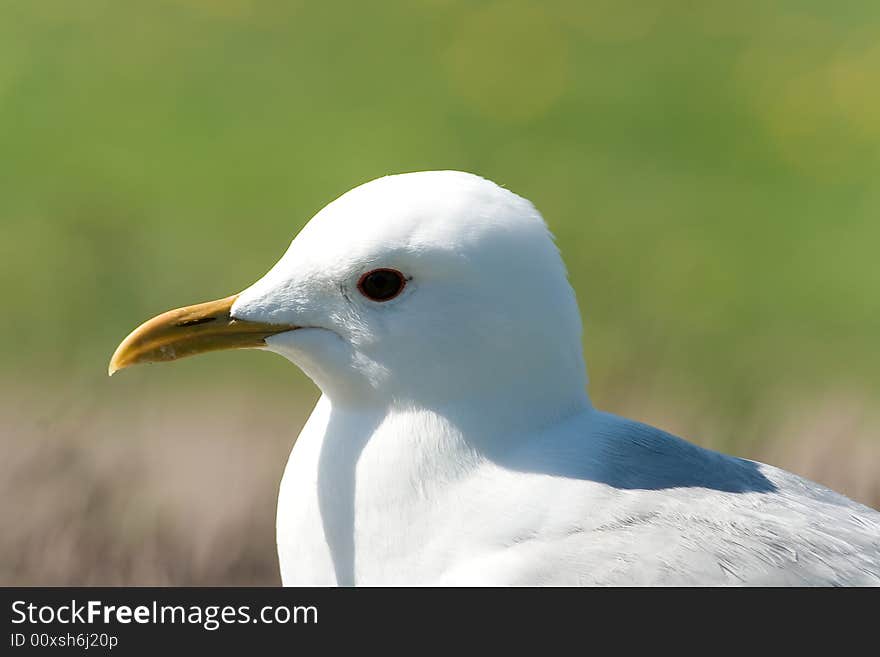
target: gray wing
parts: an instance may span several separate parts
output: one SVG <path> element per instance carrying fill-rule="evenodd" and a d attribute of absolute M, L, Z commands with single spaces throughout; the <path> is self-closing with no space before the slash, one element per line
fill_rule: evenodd
<path fill-rule="evenodd" d="M 641 483 L 649 485 L 643 496 L 660 498 L 646 505 L 655 513 L 643 515 L 642 530 L 637 521 L 625 539 L 640 544 L 641 566 L 653 561 L 658 583 L 722 583 L 756 585 L 880 585 L 880 514 L 816 483 L 774 467 L 705 450 L 647 425 L 628 421 L 618 428 L 629 436 L 626 458 L 618 459 L 617 463 L 630 466 L 630 486 L 638 479 L 633 463 L 645 464 Z"/>
<path fill-rule="evenodd" d="M 575 527 L 557 525 L 552 537 L 547 533 L 547 582 L 625 585 L 655 584 L 668 585 L 880 585 L 880 514 L 822 486 L 775 467 L 706 450 L 647 425 L 603 413 L 601 423 L 592 422 L 586 442 L 569 440 L 542 451 L 547 457 L 537 469 L 535 453 L 528 457 L 529 469 L 565 478 L 565 495 L 583 494 L 579 515 L 584 520 Z M 570 561 L 577 582 L 556 580 L 562 558 Z M 530 574 L 537 581 L 544 579 L 540 573 Z"/>
<path fill-rule="evenodd" d="M 659 491 L 646 491 L 638 496 L 644 498 L 637 511 L 629 512 L 623 503 L 618 514 L 584 537 L 586 553 L 606 555 L 607 559 L 591 558 L 593 564 L 603 563 L 612 565 L 603 573 L 592 567 L 591 572 L 597 583 L 620 584 L 646 583 L 676 585 L 740 584 L 745 585 L 880 585 L 880 514 L 807 481 L 765 465 L 760 468 L 778 485 L 777 492 L 732 493 L 705 489 L 682 489 L 670 491 L 659 501 Z"/>

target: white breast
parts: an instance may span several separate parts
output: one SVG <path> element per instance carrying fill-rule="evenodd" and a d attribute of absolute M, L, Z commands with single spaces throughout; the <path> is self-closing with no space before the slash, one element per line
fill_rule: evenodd
<path fill-rule="evenodd" d="M 282 583 L 288 586 L 337 585 L 336 571 L 325 536 L 318 496 L 318 466 L 323 438 L 325 434 L 331 411 L 329 401 L 322 397 L 301 432 L 291 452 L 280 486 L 276 523 L 277 543 Z"/>

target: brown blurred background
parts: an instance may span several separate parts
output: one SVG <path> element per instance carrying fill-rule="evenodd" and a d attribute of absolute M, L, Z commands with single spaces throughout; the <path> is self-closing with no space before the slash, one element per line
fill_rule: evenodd
<path fill-rule="evenodd" d="M 288 452 L 318 393 L 295 367 L 268 353 L 227 353 L 105 377 L 108 356 L 131 328 L 161 310 L 237 292 L 264 274 L 315 210 L 358 183 L 392 172 L 452 168 L 478 172 L 535 201 L 556 234 L 584 312 L 592 397 L 598 406 L 660 426 L 698 443 L 793 470 L 876 507 L 880 505 L 880 266 L 880 4 L 875 2 L 623 0 L 330 2 L 266 0 L 159 0 L 143 3 L 0 0 L 0 280 L 5 312 L 0 327 L 0 584 L 278 584 L 273 525 L 277 487 Z"/>

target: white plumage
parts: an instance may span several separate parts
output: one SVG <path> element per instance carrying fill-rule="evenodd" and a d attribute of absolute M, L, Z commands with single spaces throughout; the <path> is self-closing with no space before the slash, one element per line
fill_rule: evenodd
<path fill-rule="evenodd" d="M 455 172 L 426 172 L 386 177 L 354 189 L 323 209 L 298 235 L 281 261 L 262 279 L 241 294 L 232 308 L 233 318 L 303 327 L 267 338 L 267 347 L 297 363 L 324 392 L 292 451 L 280 490 L 277 525 L 281 575 L 286 585 L 423 584 L 579 585 L 588 584 L 880 584 L 880 513 L 781 469 L 704 450 L 660 430 L 593 409 L 587 396 L 579 311 L 559 254 L 539 213 L 528 201 L 477 176 Z M 402 294 L 387 302 L 367 300 L 357 287 L 361 276 L 377 267 L 398 270 L 408 278 Z"/>

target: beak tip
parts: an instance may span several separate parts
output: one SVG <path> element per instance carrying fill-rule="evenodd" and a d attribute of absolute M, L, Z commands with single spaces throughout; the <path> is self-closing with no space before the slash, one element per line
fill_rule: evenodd
<path fill-rule="evenodd" d="M 127 367 L 128 365 L 121 357 L 122 345 L 119 346 L 112 356 L 108 365 L 108 376 L 112 377 L 118 371 Z"/>

